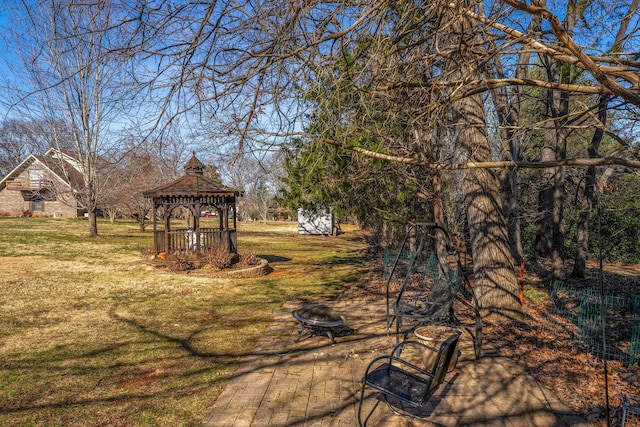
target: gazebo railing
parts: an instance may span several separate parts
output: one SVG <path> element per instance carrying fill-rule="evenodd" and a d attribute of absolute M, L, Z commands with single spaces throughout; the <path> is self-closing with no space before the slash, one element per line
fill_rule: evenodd
<path fill-rule="evenodd" d="M 195 231 L 190 229 L 177 229 L 169 231 L 169 252 L 165 247 L 165 230 L 155 230 L 156 253 L 168 252 L 173 253 L 196 253 L 197 245 L 197 241 Z M 220 246 L 227 247 L 229 252 L 233 253 L 237 253 L 237 235 L 235 229 L 221 230 L 217 228 L 200 228 L 200 252 L 203 253 L 207 250 Z"/>

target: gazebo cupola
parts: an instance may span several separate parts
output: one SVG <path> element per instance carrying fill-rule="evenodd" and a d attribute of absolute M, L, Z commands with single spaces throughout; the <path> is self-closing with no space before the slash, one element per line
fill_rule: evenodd
<path fill-rule="evenodd" d="M 237 254 L 237 242 L 236 227 L 237 223 L 236 198 L 240 195 L 239 191 L 232 189 L 204 176 L 205 165 L 193 154 L 184 166 L 185 175 L 174 182 L 143 192 L 145 197 L 153 200 L 154 255 L 157 256 L 162 253 L 169 254 L 193 254 L 198 259 L 208 250 L 221 247 L 230 253 Z M 205 210 L 213 212 L 213 218 L 205 218 L 210 223 L 205 227 L 201 226 L 201 213 Z M 162 224 L 157 220 L 162 218 Z"/>
<path fill-rule="evenodd" d="M 185 164 L 183 169 L 186 175 L 204 175 L 205 165 L 195 156 L 194 152 L 192 156 L 186 164 Z"/>

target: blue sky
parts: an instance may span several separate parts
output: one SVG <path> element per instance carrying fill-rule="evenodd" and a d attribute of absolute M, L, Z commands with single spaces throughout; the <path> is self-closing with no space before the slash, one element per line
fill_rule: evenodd
<path fill-rule="evenodd" d="M 4 118 L 7 113 L 7 100 L 8 95 L 6 86 L 12 78 L 14 71 L 9 68 L 8 64 L 11 64 L 11 68 L 19 67 L 20 62 L 12 54 L 13 50 L 8 48 L 7 41 L 8 31 L 11 26 L 9 15 L 6 8 L 15 3 L 14 0 L 0 0 L 0 118 Z"/>

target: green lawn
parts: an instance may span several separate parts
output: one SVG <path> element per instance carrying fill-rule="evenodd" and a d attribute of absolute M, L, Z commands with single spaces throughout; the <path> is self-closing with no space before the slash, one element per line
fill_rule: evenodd
<path fill-rule="evenodd" d="M 274 270 L 270 275 L 254 279 L 219 279 L 205 272 L 173 273 L 152 266 L 142 260 L 141 248 L 152 246 L 152 233 L 137 233 L 137 224 L 125 221 L 99 223 L 99 239 L 87 239 L 87 220 L 33 218 L 0 218 L 0 419 L 0 425 L 198 425 L 244 355 L 250 351 L 276 310 L 286 301 L 302 299 L 320 300 L 333 297 L 348 290 L 350 283 L 367 267 L 358 256 L 364 244 L 358 232 L 352 229 L 340 237 L 298 236 L 295 223 L 239 224 L 238 236 L 239 252 L 251 251 L 269 260 Z"/>

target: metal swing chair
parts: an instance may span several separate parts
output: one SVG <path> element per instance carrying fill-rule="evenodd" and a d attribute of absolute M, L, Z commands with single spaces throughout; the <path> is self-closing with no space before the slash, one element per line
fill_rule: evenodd
<path fill-rule="evenodd" d="M 389 331 L 395 325 L 396 342 L 404 340 L 420 326 L 435 325 L 458 327 L 460 323 L 454 312 L 454 302 L 459 301 L 473 313 L 475 318 L 474 347 L 476 359 L 481 355 L 482 325 L 478 303 L 468 281 L 461 264 L 459 253 L 454 249 L 447 231 L 439 225 L 427 223 L 416 223 L 409 227 L 389 274 L 386 285 L 386 294 L 387 326 Z M 393 291 L 399 287 L 397 294 Z"/>
<path fill-rule="evenodd" d="M 384 402 L 391 412 L 404 417 L 425 420 L 430 415 L 429 402 L 440 387 L 457 359 L 457 345 L 462 332 L 456 328 L 445 327 L 438 345 L 428 345 L 424 341 L 407 339 L 412 332 L 418 337 L 417 327 L 430 325 L 459 326 L 453 309 L 454 301 L 460 301 L 475 313 L 476 329 L 474 346 L 476 358 L 480 356 L 481 331 L 482 325 L 477 301 L 464 276 L 458 253 L 454 250 L 446 230 L 436 224 L 414 224 L 409 228 L 388 276 L 386 293 L 387 301 L 387 326 L 390 331 L 395 323 L 396 344 L 391 353 L 376 357 L 368 365 L 364 374 L 357 413 L 358 426 L 364 427 L 372 420 L 379 403 Z M 375 402 L 372 408 L 364 410 L 365 389 L 371 389 L 376 393 Z M 468 297 L 473 300 L 474 304 L 467 302 Z M 397 295 L 392 297 L 398 287 Z"/>

